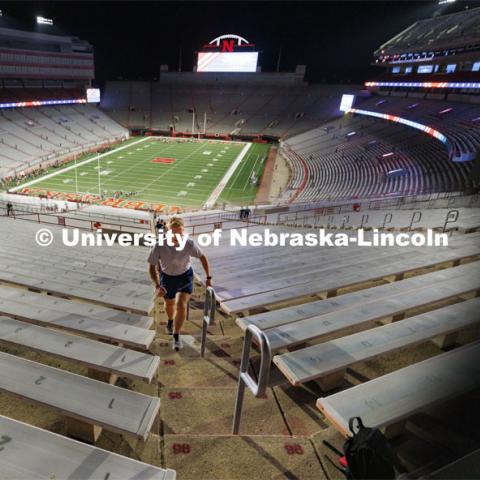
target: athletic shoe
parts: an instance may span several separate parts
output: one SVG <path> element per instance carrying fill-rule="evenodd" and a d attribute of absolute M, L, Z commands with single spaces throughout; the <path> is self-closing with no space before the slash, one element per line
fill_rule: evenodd
<path fill-rule="evenodd" d="M 176 351 L 178 351 L 183 348 L 183 343 L 179 336 L 179 339 L 177 340 L 173 339 L 172 344 L 172 348 Z"/>
<path fill-rule="evenodd" d="M 168 323 L 165 328 L 165 333 L 168 335 L 173 335 L 173 324 L 170 328 L 168 325 Z"/>

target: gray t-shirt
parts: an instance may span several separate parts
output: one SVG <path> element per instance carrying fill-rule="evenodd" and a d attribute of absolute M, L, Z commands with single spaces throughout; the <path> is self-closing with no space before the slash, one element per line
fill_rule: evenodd
<path fill-rule="evenodd" d="M 160 265 L 161 271 L 168 275 L 177 276 L 186 272 L 191 266 L 190 257 L 200 258 L 203 254 L 202 250 L 196 245 L 192 239 L 188 239 L 183 250 L 177 250 L 175 246 L 162 245 L 156 245 L 152 248 L 148 257 L 148 262 L 152 265 Z"/>

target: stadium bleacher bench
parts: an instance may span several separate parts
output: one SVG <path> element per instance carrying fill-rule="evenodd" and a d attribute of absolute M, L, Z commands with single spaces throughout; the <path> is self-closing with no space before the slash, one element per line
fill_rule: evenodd
<path fill-rule="evenodd" d="M 177 473 L 173 470 L 160 468 L 153 466 L 70 439 L 0 415 L 0 479 L 70 479 L 95 480 L 101 479 L 148 480 L 175 480 Z"/>
<path fill-rule="evenodd" d="M 356 292 L 348 293 L 333 298 L 315 301 L 303 304 L 244 317 L 238 317 L 235 322 L 244 332 L 249 324 L 255 325 L 264 330 L 316 316 L 345 308 L 351 308 L 379 298 L 384 298 L 447 280 L 454 281 L 455 278 L 465 275 L 476 269 L 480 269 L 480 264 L 471 263 L 415 276 L 399 281 L 361 290 Z"/>
<path fill-rule="evenodd" d="M 76 299 L 84 299 L 109 307 L 118 308 L 142 315 L 146 315 L 151 300 L 141 297 L 134 297 L 122 296 L 114 293 L 114 289 L 102 289 L 99 284 L 94 288 L 91 282 L 75 280 L 74 275 L 61 277 L 53 271 L 42 279 L 34 272 L 24 272 L 20 267 L 17 271 L 11 270 L 0 270 L 0 280 L 4 282 L 20 286 L 24 286 L 37 291 L 50 293 Z"/>
<path fill-rule="evenodd" d="M 71 361 L 87 367 L 92 378 L 99 379 L 103 377 L 111 383 L 115 381 L 117 375 L 147 382 L 151 382 L 157 372 L 160 361 L 159 357 L 116 346 L 111 345 L 86 338 L 30 324 L 10 318 L 0 316 L 0 342 L 25 347 L 30 350 L 34 350 Z"/>
<path fill-rule="evenodd" d="M 112 385 L 4 353 L 0 351 L 0 391 L 57 410 L 66 417 L 67 430 L 71 436 L 95 443 L 103 428 L 123 434 L 132 435 L 143 440 L 147 438 L 160 406 L 160 399 L 120 388 Z"/>
<path fill-rule="evenodd" d="M 304 349 L 275 356 L 272 360 L 293 386 L 297 386 L 311 380 L 317 380 L 324 391 L 328 391 L 341 385 L 347 368 L 380 355 L 430 340 L 438 337 L 443 338 L 456 333 L 463 329 L 480 323 L 480 298 L 475 298 L 427 313 L 419 315 L 400 321 L 309 347 Z M 454 340 L 450 336 L 449 343 Z"/>
<path fill-rule="evenodd" d="M 477 235 L 472 233 L 467 242 L 459 241 L 455 248 L 442 250 L 437 253 L 432 251 L 419 256 L 412 252 L 396 255 L 394 263 L 383 261 L 378 266 L 362 264 L 358 265 L 358 272 L 352 274 L 350 266 L 339 269 L 323 271 L 322 277 L 310 283 L 297 285 L 286 288 L 275 289 L 275 284 L 265 288 L 269 291 L 245 296 L 240 292 L 238 292 L 239 297 L 231 300 L 225 301 L 222 296 L 222 291 L 216 285 L 215 296 L 220 303 L 220 308 L 230 314 L 246 314 L 267 308 L 275 304 L 281 304 L 286 301 L 298 300 L 325 292 L 327 298 L 336 296 L 339 289 L 387 278 L 398 280 L 404 279 L 405 274 L 420 269 L 445 264 L 452 266 L 459 265 L 463 259 L 476 256 L 480 253 Z M 201 352 L 205 351 L 206 333 L 210 321 L 209 317 L 204 315 L 201 348 Z M 246 328 L 246 321 L 237 318 L 237 322 L 241 328 Z M 276 319 L 282 318 L 277 313 L 272 312 Z M 271 277 L 277 277 L 283 273 L 279 272 Z M 305 310 L 311 309 L 310 305 L 306 305 Z M 235 268 L 231 267 L 230 271 L 235 272 Z M 290 312 L 286 315 L 297 316 Z M 297 311 L 303 311 L 301 306 Z M 268 312 L 264 314 L 268 318 Z M 215 281 L 221 283 L 220 279 Z"/>
<path fill-rule="evenodd" d="M 456 268 L 462 269 L 462 275 L 434 283 L 426 282 L 422 288 L 406 289 L 402 292 L 392 296 L 388 296 L 388 291 L 384 291 L 387 295 L 383 297 L 374 296 L 375 300 L 368 301 L 362 304 L 358 304 L 353 308 L 344 308 L 264 330 L 253 324 L 248 325 L 245 331 L 233 425 L 233 432 L 238 433 L 240 424 L 245 387 L 248 386 L 254 395 L 258 397 L 264 395 L 268 387 L 277 383 L 277 378 L 271 379 L 272 363 L 273 354 L 281 349 L 288 348 L 352 327 L 365 326 L 375 321 L 390 318 L 394 320 L 399 320 L 410 310 L 435 304 L 444 300 L 479 291 L 480 287 L 480 281 L 477 261 L 471 264 L 447 270 L 457 273 Z M 250 354 L 251 345 L 254 340 L 260 349 L 260 367 L 256 380 L 249 374 Z M 443 347 L 455 340 L 450 336 L 444 336 Z M 278 318 L 282 317 L 282 310 L 277 310 Z"/>
<path fill-rule="evenodd" d="M 107 265 L 96 265 L 92 262 L 88 263 L 87 268 L 83 267 L 79 268 L 72 259 L 67 262 L 59 259 L 59 263 L 53 265 L 50 258 L 43 258 L 38 255 L 28 253 L 16 252 L 15 256 L 10 256 L 8 252 L 0 252 L 0 268 L 18 273 L 26 274 L 30 271 L 35 271 L 36 277 L 40 279 L 47 279 L 54 275 L 60 278 L 66 277 L 70 283 L 72 279 L 87 286 L 89 283 L 103 291 L 112 293 L 116 295 L 125 295 L 131 297 L 137 297 L 143 294 L 149 295 L 151 292 L 150 285 L 138 281 L 138 272 L 135 272 L 137 276 L 137 281 L 130 270 L 125 268 L 121 269 Z M 28 265 L 28 270 L 24 267 Z"/>
<path fill-rule="evenodd" d="M 229 300 L 224 300 L 226 292 L 219 291 L 218 286 L 216 291 L 221 303 L 221 308 L 229 314 L 248 311 L 254 309 L 292 300 L 299 299 L 324 292 L 330 297 L 337 295 L 339 289 L 349 287 L 368 282 L 382 279 L 388 277 L 403 278 L 405 274 L 418 269 L 431 267 L 445 263 L 458 264 L 463 259 L 480 254 L 480 246 L 471 243 L 464 245 L 458 245 L 454 248 L 439 248 L 419 256 L 411 254 L 411 252 L 396 256 L 394 262 L 382 261 L 376 265 L 374 261 L 363 264 L 358 264 L 354 267 L 358 272 L 352 273 L 352 267 L 348 266 L 339 271 L 335 268 L 333 272 L 323 271 L 321 276 L 310 279 L 303 283 L 287 287 L 277 288 L 278 282 L 272 282 L 270 286 L 264 284 L 261 292 L 256 293 L 252 292 L 247 293 L 238 291 L 234 294 L 230 291 Z"/>
<path fill-rule="evenodd" d="M 480 383 L 480 341 L 431 358 L 324 398 L 319 398 L 316 405 L 341 434 L 345 436 L 349 435 L 348 420 L 353 416 L 361 416 L 366 426 L 382 428 L 394 426 L 390 436 L 399 432 L 402 425 L 408 417 L 433 405 L 447 401 L 477 388 Z"/>
<path fill-rule="evenodd" d="M 0 299 L 0 314 L 13 317 L 19 320 L 44 326 L 49 326 L 64 329 L 83 334 L 110 341 L 118 342 L 122 344 L 146 350 L 151 344 L 155 336 L 155 332 L 151 330 L 128 325 L 121 324 L 113 321 L 92 319 L 87 316 L 73 313 L 67 313 L 47 308 L 38 307 L 34 304 L 24 304 L 8 298 Z"/>
<path fill-rule="evenodd" d="M 154 320 L 150 317 L 113 309 L 93 304 L 77 302 L 59 297 L 31 292 L 23 288 L 9 287 L 0 285 L 0 298 L 6 298 L 29 305 L 35 305 L 41 307 L 49 308 L 53 310 L 80 315 L 87 316 L 101 321 L 106 320 L 147 329 L 151 328 Z"/>

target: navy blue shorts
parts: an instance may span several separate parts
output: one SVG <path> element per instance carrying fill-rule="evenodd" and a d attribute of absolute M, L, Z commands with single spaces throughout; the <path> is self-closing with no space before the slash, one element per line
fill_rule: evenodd
<path fill-rule="evenodd" d="M 184 273 L 180 275 L 174 276 L 168 275 L 162 272 L 161 273 L 160 283 L 167 291 L 164 297 L 167 299 L 174 299 L 178 292 L 184 292 L 190 294 L 193 292 L 193 269 L 191 268 Z"/>

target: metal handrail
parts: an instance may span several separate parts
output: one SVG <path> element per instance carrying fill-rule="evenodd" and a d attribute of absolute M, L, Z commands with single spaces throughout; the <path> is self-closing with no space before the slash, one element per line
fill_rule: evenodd
<path fill-rule="evenodd" d="M 206 342 L 207 331 L 209 326 L 215 323 L 216 300 L 216 296 L 215 291 L 213 287 L 207 287 L 205 293 L 205 298 L 203 314 L 202 330 L 201 341 L 201 357 L 203 358 L 205 354 Z"/>
<path fill-rule="evenodd" d="M 362 216 L 360 228 L 362 228 L 368 223 L 369 219 L 369 215 L 367 214 L 363 214 Z"/>
<path fill-rule="evenodd" d="M 408 229 L 409 233 L 411 230 L 413 225 L 420 222 L 422 217 L 422 212 L 420 211 L 414 211 L 412 215 Z"/>
<path fill-rule="evenodd" d="M 255 397 L 260 397 L 264 396 L 269 385 L 270 379 L 270 371 L 272 359 L 272 354 L 269 340 L 263 331 L 255 325 L 249 325 L 246 330 L 244 339 L 236 399 L 235 406 L 232 430 L 232 434 L 238 434 L 239 430 L 242 412 L 245 389 L 246 385 L 249 388 Z M 250 360 L 250 353 L 253 337 L 255 337 L 260 348 L 261 359 L 260 368 L 258 374 L 258 382 L 248 372 Z"/>
<path fill-rule="evenodd" d="M 383 223 L 382 228 L 382 230 L 384 230 L 386 225 L 392 222 L 393 217 L 392 213 L 389 213 L 385 214 Z"/>
<path fill-rule="evenodd" d="M 445 233 L 447 224 L 451 223 L 455 223 L 458 219 L 459 217 L 459 210 L 455 209 L 456 210 L 451 210 L 448 212 L 447 213 L 444 224 L 442 230 L 443 233 L 444 231 Z M 452 214 L 452 218 L 451 216 Z"/>

